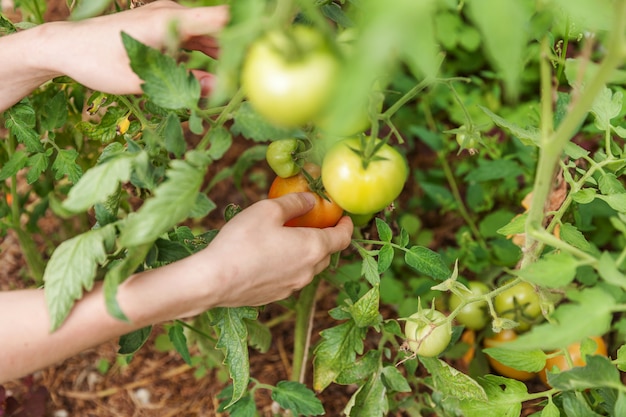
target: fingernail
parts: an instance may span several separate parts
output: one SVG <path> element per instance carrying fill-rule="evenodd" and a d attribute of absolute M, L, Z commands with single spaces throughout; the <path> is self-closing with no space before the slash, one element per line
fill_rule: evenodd
<path fill-rule="evenodd" d="M 315 197 L 312 193 L 308 192 L 304 192 L 302 193 L 301 193 L 309 205 L 311 206 L 315 205 L 316 201 Z"/>

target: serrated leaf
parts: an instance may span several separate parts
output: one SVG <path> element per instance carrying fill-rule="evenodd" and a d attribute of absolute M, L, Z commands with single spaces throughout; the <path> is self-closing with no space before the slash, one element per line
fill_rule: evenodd
<path fill-rule="evenodd" d="M 68 115 L 67 100 L 64 90 L 59 90 L 53 97 L 45 102 L 43 111 L 40 115 L 41 121 L 41 129 L 51 131 L 60 128 L 66 124 Z"/>
<path fill-rule="evenodd" d="M 596 198 L 605 201 L 610 207 L 618 212 L 622 213 L 626 213 L 626 193 L 620 193 L 622 194 L 600 195 L 596 195 Z"/>
<path fill-rule="evenodd" d="M 340 6 L 334 3 L 326 4 L 321 7 L 322 13 L 329 19 L 344 27 L 350 27 L 354 24 Z"/>
<path fill-rule="evenodd" d="M 226 408 L 243 397 L 247 390 L 250 375 L 249 370 L 248 348 L 247 339 L 248 335 L 246 325 L 244 320 L 253 320 L 257 318 L 258 314 L 257 309 L 250 307 L 241 307 L 237 308 L 216 308 L 209 311 L 211 319 L 211 324 L 216 327 L 219 335 L 216 347 L 223 351 L 225 357 L 224 362 L 227 366 L 233 383 L 233 393 L 230 401 Z"/>
<path fill-rule="evenodd" d="M 613 194 L 622 193 L 626 192 L 626 190 L 622 184 L 617 178 L 615 174 L 607 172 L 607 173 L 602 174 L 598 180 L 598 185 L 599 189 L 602 194 L 607 195 Z"/>
<path fill-rule="evenodd" d="M 580 204 L 587 204 L 592 202 L 596 197 L 596 192 L 594 189 L 588 188 L 587 189 L 583 189 L 576 192 L 572 194 L 572 199 L 576 202 Z"/>
<path fill-rule="evenodd" d="M 507 378 L 492 375 L 488 375 L 477 379 L 487 395 L 488 400 L 484 401 L 475 401 L 468 399 L 464 399 L 460 404 L 464 417 L 482 417 L 486 416 L 511 417 L 519 417 L 522 409 L 522 403 L 528 395 L 526 385 L 519 381 Z"/>
<path fill-rule="evenodd" d="M 29 156 L 27 163 L 27 166 L 31 168 L 28 171 L 26 176 L 28 184 L 32 184 L 37 181 L 42 173 L 47 169 L 49 162 L 49 157 L 52 153 L 52 149 L 49 149 L 48 151 L 40 153 L 36 153 Z"/>
<path fill-rule="evenodd" d="M 357 384 L 372 376 L 380 366 L 382 358 L 381 357 L 381 352 L 377 350 L 370 350 L 353 363 L 347 364 L 340 374 L 336 377 L 336 382 L 341 385 Z"/>
<path fill-rule="evenodd" d="M 387 390 L 381 378 L 380 370 L 376 370 L 378 371 L 368 379 L 364 385 L 360 386 L 349 402 L 344 411 L 345 414 L 350 417 L 381 417 L 386 416 L 389 410 L 389 401 L 386 394 Z"/>
<path fill-rule="evenodd" d="M 389 244 L 385 244 L 379 249 L 378 254 L 378 265 L 377 270 L 378 274 L 381 274 L 388 270 L 392 263 L 394 258 L 395 253 L 393 247 Z"/>
<path fill-rule="evenodd" d="M 336 379 L 343 369 L 354 362 L 357 353 L 361 354 L 363 351 L 363 342 L 367 329 L 356 326 L 355 322 L 351 320 L 337 326 L 325 329 L 320 333 L 321 340 L 314 350 L 315 357 L 313 361 L 314 369 L 314 382 L 313 386 L 316 391 L 322 391 Z"/>
<path fill-rule="evenodd" d="M 623 94 L 618 91 L 613 94 L 612 90 L 605 86 L 598 94 L 594 100 L 590 112 L 595 116 L 595 125 L 601 130 L 609 130 L 611 120 L 619 115 L 622 108 L 622 104 Z"/>
<path fill-rule="evenodd" d="M 242 190 L 242 183 L 245 172 L 257 162 L 265 160 L 267 145 L 258 145 L 244 150 L 239 156 L 230 173 L 227 172 L 226 177 L 231 176 L 236 187 Z"/>
<path fill-rule="evenodd" d="M 393 366 L 385 366 L 382 370 L 382 380 L 385 385 L 390 391 L 397 392 L 411 392 L 411 388 L 407 380 L 403 374 L 399 371 L 397 367 Z"/>
<path fill-rule="evenodd" d="M 188 217 L 193 218 L 202 218 L 208 215 L 212 211 L 218 207 L 204 192 L 198 192 L 196 200 L 191 210 L 188 215 Z"/>
<path fill-rule="evenodd" d="M 272 339 L 272 335 L 271 331 L 268 326 L 262 323 L 257 320 L 252 321 L 250 320 L 245 320 L 246 325 L 248 333 L 248 341 L 249 345 L 257 350 L 262 353 L 266 353 L 271 346 Z"/>
<path fill-rule="evenodd" d="M 152 330 L 152 326 L 147 326 L 142 328 L 126 334 L 121 336 L 119 340 L 119 348 L 117 353 L 121 355 L 129 355 L 133 354 L 139 350 L 145 343 L 150 335 Z"/>
<path fill-rule="evenodd" d="M 173 160 L 166 172 L 167 180 L 158 186 L 153 197 L 145 201 L 144 205 L 133 216 L 128 218 L 121 231 L 120 240 L 121 244 L 126 247 L 138 245 L 156 240 L 162 234 L 186 218 L 189 214 L 189 209 L 196 201 L 199 189 L 204 179 L 204 169 L 194 166 L 183 160 Z"/>
<path fill-rule="evenodd" d="M 52 166 L 52 170 L 55 171 L 55 180 L 60 180 L 63 176 L 67 176 L 70 181 L 75 184 L 79 181 L 82 175 L 82 169 L 75 161 L 78 156 L 79 156 L 77 151 L 73 149 L 59 149 Z"/>
<path fill-rule="evenodd" d="M 215 160 L 221 159 L 225 153 L 229 150 L 233 142 L 232 135 L 229 130 L 222 127 L 212 128 L 208 133 L 210 145 L 208 152 L 209 157 Z"/>
<path fill-rule="evenodd" d="M 178 65 L 174 59 L 153 48 L 147 46 L 136 40 L 126 33 L 122 32 L 122 40 L 130 60 L 131 67 L 136 74 L 143 80 L 142 89 L 155 104 L 166 109 L 174 110 L 188 108 L 195 108 L 200 98 L 201 88 L 198 80 L 194 75 L 187 71 L 183 65 Z"/>
<path fill-rule="evenodd" d="M 47 308 L 50 316 L 51 330 L 56 330 L 67 317 L 75 301 L 81 298 L 84 290 L 92 290 L 98 265 L 102 265 L 107 260 L 107 248 L 111 246 L 115 238 L 115 229 L 112 225 L 98 229 L 94 229 L 74 237 L 61 243 L 53 253 L 46 267 L 43 278 L 45 283 L 44 290 Z"/>
<path fill-rule="evenodd" d="M 447 279 L 450 275 L 452 273 L 439 254 L 425 247 L 419 246 L 412 246 L 409 251 L 405 252 L 405 263 L 417 271 L 435 279 L 442 280 Z"/>
<path fill-rule="evenodd" d="M 26 152 L 22 150 L 16 150 L 4 164 L 0 170 L 0 181 L 3 181 L 17 174 L 18 171 L 25 167 L 28 161 L 28 156 Z"/>
<path fill-rule="evenodd" d="M 479 108 L 497 125 L 502 128 L 503 128 L 516 137 L 526 145 L 531 145 L 538 146 L 540 139 L 540 132 L 536 127 L 527 128 L 523 128 L 499 116 L 492 112 L 487 108 L 479 105 Z"/>
<path fill-rule="evenodd" d="M 257 417 L 256 409 L 256 405 L 252 396 L 248 393 L 234 403 L 226 402 L 221 402 L 217 411 L 220 412 L 228 411 L 229 417 Z M 232 395 L 232 385 L 226 388 L 219 394 L 218 398 L 225 398 L 229 399 Z"/>
<path fill-rule="evenodd" d="M 546 355 L 542 350 L 538 349 L 527 351 L 513 351 L 506 349 L 495 347 L 483 349 L 483 352 L 499 362 L 512 368 L 528 372 L 539 372 L 544 368 L 546 361 Z"/>
<path fill-rule="evenodd" d="M 480 159 L 477 167 L 473 169 L 466 175 L 466 179 L 469 181 L 483 182 L 515 177 L 523 173 L 522 169 L 517 162 L 513 160 L 503 159 L 490 160 Z"/>
<path fill-rule="evenodd" d="M 284 409 L 292 411 L 294 415 L 315 416 L 325 414 L 324 408 L 320 400 L 316 397 L 314 393 L 303 384 L 295 381 L 279 381 L 272 391 L 271 398 L 275 401 Z"/>
<path fill-rule="evenodd" d="M 258 142 L 265 142 L 271 140 L 276 140 L 290 138 L 298 134 L 298 130 L 281 128 L 273 125 L 255 111 L 249 103 L 243 102 L 234 115 L 234 123 L 231 130 L 234 135 L 241 134 L 246 138 Z"/>
<path fill-rule="evenodd" d="M 435 389 L 444 395 L 453 397 L 462 400 L 487 401 L 487 395 L 483 387 L 469 376 L 452 367 L 441 359 L 434 358 L 420 357 L 421 361 L 428 371 L 432 378 Z"/>
<path fill-rule="evenodd" d="M 183 326 L 178 323 L 176 323 L 170 327 L 168 331 L 168 336 L 175 348 L 182 358 L 188 365 L 192 364 L 190 355 L 187 343 L 187 339 L 184 333 Z"/>
<path fill-rule="evenodd" d="M 70 190 L 68 197 L 62 204 L 63 208 L 76 213 L 85 211 L 97 203 L 102 203 L 111 195 L 117 192 L 120 183 L 127 182 L 130 178 L 134 156 L 129 154 L 121 154 L 118 157 L 109 159 L 103 163 L 90 168 Z"/>
<path fill-rule="evenodd" d="M 380 277 L 378 271 L 378 264 L 375 258 L 368 253 L 360 251 L 362 258 L 361 273 L 371 285 L 376 285 L 380 283 Z"/>
<path fill-rule="evenodd" d="M 355 303 L 349 307 L 349 309 L 356 325 L 363 328 L 378 325 L 383 320 L 379 313 L 380 303 L 380 292 L 379 287 L 377 284 L 365 294 Z"/>
<path fill-rule="evenodd" d="M 593 253 L 597 251 L 586 239 L 583 233 L 582 233 L 573 225 L 569 223 L 563 223 L 561 225 L 559 233 L 561 240 L 568 243 L 573 246 L 582 250 L 589 253 Z"/>
<path fill-rule="evenodd" d="M 523 213 L 514 217 L 509 223 L 502 227 L 497 230 L 497 233 L 505 236 L 509 236 L 517 234 L 525 233 L 525 226 L 527 218 L 527 213 Z"/>
<path fill-rule="evenodd" d="M 35 109 L 24 99 L 22 102 L 16 104 L 5 112 L 5 127 L 17 138 L 18 142 L 24 144 L 29 152 L 43 152 L 44 148 L 40 141 L 39 135 L 34 129 L 36 121 Z"/>
<path fill-rule="evenodd" d="M 545 255 L 535 262 L 530 264 L 514 273 L 527 281 L 544 286 L 548 288 L 556 288 L 563 287 L 571 283 L 575 278 L 578 264 L 578 260 L 570 254 L 566 252 L 558 252 Z"/>
<path fill-rule="evenodd" d="M 559 410 L 557 406 L 550 400 L 547 405 L 543 408 L 539 417 L 560 417 L 561 415 Z"/>
<path fill-rule="evenodd" d="M 564 148 L 564 153 L 572 159 L 575 160 L 585 157 L 589 155 L 589 151 L 588 151 L 576 144 L 572 142 L 567 142 Z"/>

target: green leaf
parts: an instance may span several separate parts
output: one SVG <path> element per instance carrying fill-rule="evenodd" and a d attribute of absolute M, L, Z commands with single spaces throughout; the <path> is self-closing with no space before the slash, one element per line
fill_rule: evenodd
<path fill-rule="evenodd" d="M 119 340 L 119 348 L 117 353 L 121 355 L 131 355 L 138 351 L 145 343 L 149 337 L 152 330 L 152 326 L 147 326 L 121 336 Z"/>
<path fill-rule="evenodd" d="M 540 132 L 536 127 L 523 128 L 499 116 L 492 112 L 487 108 L 479 105 L 478 107 L 497 125 L 502 128 L 503 128 L 516 137 L 526 145 L 532 145 L 536 146 L 539 145 L 540 136 Z"/>
<path fill-rule="evenodd" d="M 222 158 L 225 153 L 229 150 L 231 146 L 233 141 L 231 132 L 223 127 L 216 127 L 218 128 L 213 128 L 208 132 L 210 145 L 208 152 L 209 157 L 214 160 L 218 160 Z"/>
<path fill-rule="evenodd" d="M 384 242 L 391 242 L 393 235 L 392 231 L 388 224 L 383 220 L 377 217 L 378 218 L 375 218 L 376 227 L 379 235 L 379 239 Z"/>
<path fill-rule="evenodd" d="M 216 326 L 219 336 L 216 347 L 223 351 L 225 357 L 224 362 L 227 366 L 231 377 L 233 381 L 233 392 L 232 397 L 227 407 L 237 401 L 245 395 L 249 381 L 249 364 L 247 339 L 248 335 L 245 320 L 253 320 L 257 318 L 258 314 L 257 309 L 250 307 L 242 307 L 238 308 L 216 308 L 209 311 L 212 326 Z"/>
<path fill-rule="evenodd" d="M 534 325 L 530 331 L 521 335 L 515 340 L 506 345 L 506 349 L 519 350 L 530 350 L 535 349 L 552 350 L 566 347 L 585 338 L 606 333 L 610 328 L 613 310 L 616 302 L 614 297 L 596 286 L 567 294 L 571 302 L 560 304 L 551 316 L 551 322 Z"/>
<path fill-rule="evenodd" d="M 609 130 L 611 124 L 610 120 L 621 114 L 623 94 L 619 91 L 614 94 L 606 85 L 598 94 L 595 99 L 590 110 L 595 118 L 595 126 L 599 129 L 605 131 Z"/>
<path fill-rule="evenodd" d="M 583 189 L 576 192 L 572 194 L 572 199 L 576 202 L 580 204 L 588 204 L 592 202 L 596 197 L 596 192 L 594 189 L 586 188 L 588 189 Z"/>
<path fill-rule="evenodd" d="M 364 276 L 371 285 L 378 285 L 380 282 L 380 277 L 378 272 L 379 268 L 376 259 L 364 250 L 359 250 L 360 255 L 361 254 L 362 258 L 361 275 Z"/>
<path fill-rule="evenodd" d="M 128 247 L 154 241 L 162 234 L 186 218 L 189 214 L 190 209 L 196 201 L 199 189 L 203 183 L 205 171 L 202 167 L 192 166 L 189 162 L 181 160 L 173 160 L 166 172 L 167 180 L 157 187 L 153 198 L 146 200 L 143 206 L 133 216 L 128 218 L 121 231 L 120 241 L 123 246 Z"/>
<path fill-rule="evenodd" d="M 452 397 L 461 400 L 486 401 L 487 395 L 484 389 L 473 379 L 469 376 L 457 370 L 441 359 L 434 358 L 420 357 L 421 361 L 428 371 L 432 378 L 433 384 L 436 390 L 445 396 Z"/>
<path fill-rule="evenodd" d="M 559 409 L 550 399 L 548 403 L 543 409 L 539 417 L 560 417 L 561 415 Z"/>
<path fill-rule="evenodd" d="M 507 236 L 518 234 L 525 233 L 525 226 L 528 214 L 524 213 L 514 217 L 509 223 L 502 227 L 497 230 L 497 233 L 502 235 Z"/>
<path fill-rule="evenodd" d="M 241 134 L 246 138 L 258 142 L 265 142 L 271 140 L 276 140 L 290 138 L 298 135 L 298 130 L 281 128 L 273 125 L 260 115 L 253 110 L 252 106 L 247 102 L 243 102 L 234 115 L 234 123 L 230 131 L 236 135 Z"/>
<path fill-rule="evenodd" d="M 388 390 L 395 392 L 411 392 L 412 389 L 404 375 L 399 371 L 397 367 L 393 366 L 385 366 L 382 370 L 382 380 Z"/>
<path fill-rule="evenodd" d="M 230 417 L 258 417 L 256 410 L 256 405 L 250 391 L 240 399 L 232 404 L 230 401 L 231 396 L 232 398 L 233 386 L 229 385 L 217 395 L 220 400 L 225 399 L 229 401 L 221 401 L 217 411 L 222 412 L 227 411 L 229 416 Z"/>
<path fill-rule="evenodd" d="M 469 181 L 483 182 L 508 178 L 515 177 L 524 173 L 518 163 L 512 160 L 502 159 L 490 160 L 480 159 L 476 168 L 472 170 L 466 175 L 466 179 Z"/>
<path fill-rule="evenodd" d="M 347 416 L 356 417 L 382 417 L 388 415 L 389 407 L 389 401 L 386 394 L 387 390 L 385 385 L 382 380 L 380 370 L 376 370 L 378 371 L 368 379 L 356 392 L 351 399 L 344 412 Z"/>
<path fill-rule="evenodd" d="M 162 128 L 159 133 L 166 139 L 164 141 L 166 150 L 179 158 L 183 155 L 186 150 L 186 142 L 180 120 L 176 114 L 171 111 L 163 122 Z"/>
<path fill-rule="evenodd" d="M 562 223 L 560 229 L 559 234 L 561 239 L 565 242 L 588 253 L 596 253 L 597 251 L 586 239 L 585 237 L 576 227 L 569 223 Z"/>
<path fill-rule="evenodd" d="M 601 415 L 593 411 L 585 398 L 572 391 L 566 391 L 561 394 L 561 406 L 564 412 L 567 417 L 601 417 Z"/>
<path fill-rule="evenodd" d="M 178 65 L 172 57 L 164 55 L 159 51 L 143 44 L 123 32 L 122 40 L 130 59 L 131 69 L 143 80 L 142 89 L 155 104 L 166 109 L 174 110 L 188 108 L 195 108 L 200 97 L 201 90 L 199 82 L 195 76 L 186 70 L 183 65 Z"/>
<path fill-rule="evenodd" d="M 515 0 L 500 0 L 496 2 L 489 0 L 473 0 L 467 4 L 470 18 L 481 32 L 487 55 L 492 65 L 499 73 L 505 84 L 507 95 L 511 98 L 516 98 L 519 93 L 519 85 L 521 74 L 524 68 L 525 50 L 528 34 L 528 28 L 531 16 L 531 10 L 522 2 Z"/>
<path fill-rule="evenodd" d="M 107 8 L 112 2 L 112 0 L 82 0 L 77 2 L 71 13 L 70 18 L 72 20 L 81 20 L 101 15 Z"/>
<path fill-rule="evenodd" d="M 314 369 L 314 390 L 321 391 L 331 384 L 344 369 L 354 362 L 357 353 L 361 354 L 363 351 L 363 342 L 367 329 L 358 327 L 354 321 L 351 320 L 334 327 L 327 328 L 320 333 L 321 340 L 314 350 L 315 357 L 313 361 Z"/>
<path fill-rule="evenodd" d="M 65 174 L 71 182 L 75 184 L 79 181 L 82 175 L 82 169 L 75 161 L 79 155 L 77 151 L 73 149 L 59 149 L 51 170 L 55 171 L 55 180 L 60 180 Z"/>
<path fill-rule="evenodd" d="M 5 127 L 16 137 L 18 141 L 26 146 L 27 151 L 32 152 L 43 152 L 44 149 L 40 141 L 39 135 L 34 129 L 36 122 L 35 110 L 26 99 L 21 102 L 16 104 L 5 112 Z"/>
<path fill-rule="evenodd" d="M 380 366 L 381 362 L 381 352 L 377 350 L 370 350 L 353 363 L 347 364 L 340 374 L 336 378 L 336 382 L 341 385 L 357 384 L 361 385 L 364 380 L 371 377 L 377 370 Z"/>
<path fill-rule="evenodd" d="M 394 258 L 395 253 L 393 247 L 389 244 L 385 244 L 379 249 L 378 254 L 378 263 L 377 270 L 378 274 L 381 274 L 388 270 L 392 263 Z"/>
<path fill-rule="evenodd" d="M 610 207 L 618 212 L 622 213 L 626 213 L 626 193 L 620 193 L 622 194 L 600 195 L 596 195 L 596 198 L 600 199 L 606 202 Z"/>
<path fill-rule="evenodd" d="M 598 185 L 599 189 L 602 194 L 607 195 L 613 194 L 622 193 L 626 192 L 626 190 L 615 174 L 608 172 L 604 172 L 598 180 Z"/>
<path fill-rule="evenodd" d="M 196 200 L 191 210 L 188 215 L 188 217 L 193 218 L 202 218 L 208 215 L 212 211 L 218 207 L 207 195 L 202 192 L 198 192 Z"/>
<path fill-rule="evenodd" d="M 37 153 L 33 154 L 28 157 L 27 166 L 30 167 L 27 174 L 27 183 L 32 184 L 36 182 L 39 178 L 42 173 L 47 169 L 49 162 L 49 158 L 53 151 L 50 147 L 46 152 Z"/>
<path fill-rule="evenodd" d="M 16 150 L 4 164 L 0 170 L 0 181 L 3 181 L 17 174 L 21 169 L 25 167 L 28 161 L 28 156 L 26 152 L 22 150 Z"/>
<path fill-rule="evenodd" d="M 478 378 L 478 381 L 483 388 L 489 400 L 478 401 L 471 399 L 464 399 L 461 403 L 461 409 L 464 417 L 482 417 L 487 416 L 510 417 L 519 417 L 522 409 L 522 403 L 528 395 L 526 385 L 522 382 L 507 378 L 491 375 L 485 375 L 487 376 Z"/>
<path fill-rule="evenodd" d="M 442 280 L 447 279 L 450 275 L 452 273 L 439 254 L 425 247 L 419 246 L 412 246 L 409 251 L 405 252 L 405 263 L 417 271 L 435 279 Z"/>
<path fill-rule="evenodd" d="M 626 289 L 626 275 L 619 270 L 615 260 L 613 258 L 609 252 L 603 252 L 599 260 L 597 269 L 599 274 L 602 279 L 610 284 Z"/>
<path fill-rule="evenodd" d="M 187 343 L 187 339 L 184 333 L 184 329 L 182 325 L 178 323 L 176 323 L 170 327 L 168 331 L 168 336 L 175 348 L 182 358 L 188 365 L 192 364 L 190 355 Z"/>
<path fill-rule="evenodd" d="M 379 312 L 380 305 L 380 294 L 379 287 L 377 284 L 364 295 L 355 303 L 349 307 L 352 316 L 357 326 L 364 328 L 372 326 L 376 326 L 380 324 L 382 320 L 382 318 Z"/>
<path fill-rule="evenodd" d="M 294 415 L 316 416 L 325 414 L 324 408 L 320 400 L 316 397 L 314 393 L 303 384 L 295 381 L 279 381 L 276 386 L 272 391 L 271 397 L 275 401 L 284 409 L 292 411 Z"/>
<path fill-rule="evenodd" d="M 103 163 L 94 167 L 90 168 L 70 190 L 68 197 L 62 204 L 63 208 L 76 213 L 85 211 L 97 203 L 105 202 L 109 196 L 117 192 L 120 183 L 127 182 L 130 178 L 133 161 L 136 156 L 124 153 L 115 158 L 108 159 Z"/>
<path fill-rule="evenodd" d="M 257 320 L 245 320 L 246 325 L 248 334 L 248 344 L 253 347 L 257 350 L 262 353 L 266 353 L 271 346 L 272 342 L 272 335 L 271 331 L 268 326 L 262 323 Z"/>
<path fill-rule="evenodd" d="M 43 278 L 45 283 L 44 291 L 47 307 L 50 317 L 52 331 L 56 330 L 67 317 L 75 301 L 81 298 L 83 294 L 83 289 L 89 291 L 93 288 L 98 265 L 102 265 L 107 259 L 107 248 L 112 247 L 115 237 L 115 229 L 112 225 L 98 229 L 94 229 L 74 237 L 61 243 L 53 253 L 46 267 Z"/>
<path fill-rule="evenodd" d="M 140 264 L 142 264 L 152 245 L 151 243 L 128 248 L 126 252 L 126 257 L 115 262 L 105 275 L 103 289 L 107 310 L 109 314 L 119 320 L 128 322 L 128 319 L 117 302 L 117 291 L 120 284 L 127 278 L 136 271 Z"/>
<path fill-rule="evenodd" d="M 566 252 L 557 252 L 547 254 L 535 262 L 528 265 L 516 272 L 517 275 L 532 283 L 538 284 L 550 288 L 557 288 L 566 286 L 575 279 L 578 262 L 572 255 Z"/>
<path fill-rule="evenodd" d="M 599 355 L 588 355 L 586 358 L 586 366 L 577 366 L 569 370 L 556 373 L 548 371 L 547 374 L 548 383 L 554 388 L 561 390 L 577 390 L 581 391 L 586 389 L 606 387 L 620 389 L 623 387 L 620 378 L 620 373 L 607 357 Z"/>
<path fill-rule="evenodd" d="M 546 355 L 542 350 L 538 349 L 527 351 L 512 351 L 508 349 L 494 347 L 483 349 L 483 352 L 499 362 L 512 368 L 528 372 L 539 372 L 544 368 L 546 361 Z"/>

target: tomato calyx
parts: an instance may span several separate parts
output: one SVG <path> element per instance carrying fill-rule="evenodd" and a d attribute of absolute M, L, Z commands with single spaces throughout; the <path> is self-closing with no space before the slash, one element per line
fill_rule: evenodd
<path fill-rule="evenodd" d="M 308 188 L 309 186 L 310 191 L 318 195 L 325 200 L 329 202 L 333 202 L 326 193 L 323 185 L 321 176 L 314 178 L 307 170 L 307 163 L 302 168 L 301 173 L 304 177 L 308 183 Z"/>
<path fill-rule="evenodd" d="M 386 161 L 386 158 L 378 154 L 379 150 L 388 143 L 388 138 L 377 140 L 374 136 L 366 137 L 362 135 L 359 137 L 360 141 L 360 149 L 350 146 L 347 147 L 361 159 L 363 169 L 366 170 L 371 162 Z"/>

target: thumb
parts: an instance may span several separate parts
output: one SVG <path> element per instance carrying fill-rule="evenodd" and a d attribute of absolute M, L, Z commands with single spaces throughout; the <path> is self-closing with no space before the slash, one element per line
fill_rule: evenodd
<path fill-rule="evenodd" d="M 280 210 L 277 220 L 283 224 L 289 220 L 302 215 L 311 210 L 314 206 L 316 201 L 314 195 L 309 192 L 301 192 L 297 193 L 290 193 L 271 200 L 274 202 L 279 204 Z"/>

